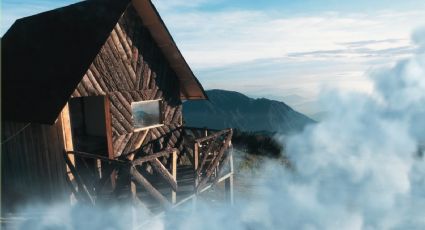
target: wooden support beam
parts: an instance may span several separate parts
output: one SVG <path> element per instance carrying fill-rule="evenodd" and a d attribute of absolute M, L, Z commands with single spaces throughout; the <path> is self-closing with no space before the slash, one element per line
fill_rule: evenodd
<path fill-rule="evenodd" d="M 116 176 L 116 171 L 114 165 L 110 164 L 109 164 L 105 166 L 104 164 L 103 169 L 102 176 L 101 178 L 95 185 L 96 194 L 99 195 L 101 192 L 107 181 L 108 182 L 115 174 Z"/>
<path fill-rule="evenodd" d="M 65 178 L 66 181 L 71 191 L 73 196 L 74 196 L 77 201 L 82 201 L 84 200 L 84 196 L 82 196 L 82 194 L 78 192 L 76 188 L 72 182 L 70 180 L 68 175 Z M 72 176 L 72 175 L 70 172 L 69 174 L 71 174 L 70 176 Z"/>
<path fill-rule="evenodd" d="M 233 153 L 234 152 L 230 151 L 227 156 L 229 160 L 231 176 L 227 179 L 225 181 L 225 196 L 227 201 L 230 205 L 234 205 L 234 186 L 233 177 L 234 173 L 233 162 Z M 224 165 L 223 166 L 224 168 Z"/>
<path fill-rule="evenodd" d="M 194 174 L 195 179 L 194 182 L 194 187 L 197 188 L 198 184 L 198 179 L 199 181 L 198 175 L 198 171 L 197 173 L 199 162 L 199 143 L 196 142 L 194 145 L 194 150 L 193 154 L 195 156 L 193 156 L 195 176 Z"/>
<path fill-rule="evenodd" d="M 194 141 L 200 143 L 210 139 L 212 139 L 225 134 L 233 131 L 230 129 L 225 129 L 227 130 L 223 130 L 215 133 L 206 137 L 198 138 Z"/>
<path fill-rule="evenodd" d="M 133 202 L 137 202 L 138 197 L 137 196 L 137 189 L 136 185 L 134 181 L 131 181 L 130 184 L 131 195 Z"/>
<path fill-rule="evenodd" d="M 78 186 L 78 191 L 81 192 L 86 200 L 93 205 L 95 204 L 95 202 L 93 198 L 90 194 L 87 188 L 84 184 L 84 182 L 79 174 L 70 160 L 67 154 L 65 154 L 64 157 L 65 157 L 65 161 L 70 170 L 73 175 Z"/>
<path fill-rule="evenodd" d="M 177 151 L 173 151 L 172 160 L 172 176 L 175 182 L 176 180 L 177 182 Z M 177 189 L 176 189 L 171 192 L 172 197 L 171 198 L 172 204 L 175 204 L 177 201 Z"/>
<path fill-rule="evenodd" d="M 206 175 L 197 186 L 197 190 L 206 184 L 210 178 L 215 169 L 218 165 L 226 149 L 227 150 L 232 137 L 232 130 L 230 130 L 230 134 L 229 132 L 224 143 L 218 154 L 214 159 L 210 165 L 207 170 Z"/>
<path fill-rule="evenodd" d="M 234 195 L 233 186 L 233 174 L 225 180 L 225 198 L 228 204 L 233 205 L 234 203 L 234 198 L 233 193 Z"/>
<path fill-rule="evenodd" d="M 215 143 L 218 138 L 217 136 L 216 138 L 215 138 L 211 141 L 210 142 L 208 147 L 206 151 L 202 153 L 205 155 L 203 155 L 201 163 L 198 169 L 197 170 L 197 174 L 199 177 L 205 164 L 209 154 L 214 146 Z"/>
<path fill-rule="evenodd" d="M 167 208 L 171 206 L 170 202 L 156 189 L 152 185 L 147 179 L 140 174 L 134 166 L 131 166 L 130 171 L 130 175 L 131 175 L 133 180 L 134 180 L 142 186 L 157 200 L 161 203 L 161 205 Z"/>
<path fill-rule="evenodd" d="M 150 162 L 153 168 L 158 172 L 160 176 L 166 180 L 170 185 L 174 191 L 177 191 L 177 182 L 173 176 L 157 158 L 150 161 Z"/>
<path fill-rule="evenodd" d="M 71 122 L 70 117 L 69 106 L 67 102 L 60 114 L 60 119 L 62 130 L 62 132 L 64 147 L 65 152 L 74 150 L 72 135 Z M 66 170 L 68 179 L 71 184 L 74 179 L 74 178 L 68 166 L 66 166 Z M 74 156 L 69 156 L 69 161 L 70 159 L 71 164 L 75 166 L 75 160 Z M 70 197 L 70 201 L 72 204 L 73 200 L 72 193 Z"/>
<path fill-rule="evenodd" d="M 167 156 L 171 154 L 174 151 L 178 151 L 178 150 L 174 148 L 170 148 L 172 149 L 169 149 L 162 151 L 149 155 L 142 157 L 133 161 L 132 160 L 132 165 L 136 166 L 139 165 L 143 164 L 144 162 L 151 161 L 159 157 Z"/>
<path fill-rule="evenodd" d="M 128 163 L 128 162 L 120 160 L 111 159 L 107 157 L 102 156 L 89 153 L 78 151 L 69 151 L 68 150 L 67 155 L 74 155 L 85 158 L 98 159 L 102 161 L 110 163 L 114 165 L 119 166 L 127 165 Z"/>

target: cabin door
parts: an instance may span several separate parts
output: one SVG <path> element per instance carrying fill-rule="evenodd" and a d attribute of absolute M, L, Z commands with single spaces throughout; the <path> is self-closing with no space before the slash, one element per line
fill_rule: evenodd
<path fill-rule="evenodd" d="M 69 102 L 69 107 L 74 149 L 75 151 L 79 151 L 110 157 L 110 149 L 108 148 L 110 140 L 110 130 L 108 126 L 110 126 L 109 116 L 108 102 L 105 96 L 93 96 L 87 97 L 72 98 Z"/>
<path fill-rule="evenodd" d="M 93 96 L 87 97 L 72 98 L 69 102 L 69 107 L 70 121 L 74 151 L 78 151 L 111 158 L 113 157 L 111 132 L 110 125 L 111 125 L 109 111 L 109 100 L 104 96 Z M 106 165 L 103 165 L 104 163 L 97 159 L 81 157 L 75 155 L 74 162 L 74 166 L 86 183 L 87 189 L 95 191 L 94 187 L 95 181 L 102 177 L 104 173 Z"/>

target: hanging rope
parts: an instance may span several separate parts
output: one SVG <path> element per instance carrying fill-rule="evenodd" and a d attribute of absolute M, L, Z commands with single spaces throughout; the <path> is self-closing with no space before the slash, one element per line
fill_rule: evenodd
<path fill-rule="evenodd" d="M 1 145 L 5 144 L 6 143 L 11 140 L 17 136 L 22 132 L 28 127 L 32 124 L 30 123 L 27 124 L 17 132 L 13 135 L 7 138 L 6 140 L 2 141 Z"/>

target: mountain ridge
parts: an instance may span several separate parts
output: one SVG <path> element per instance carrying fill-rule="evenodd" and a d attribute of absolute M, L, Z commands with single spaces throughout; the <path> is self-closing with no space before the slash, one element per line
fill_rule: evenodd
<path fill-rule="evenodd" d="M 234 128 L 247 132 L 259 132 L 263 131 L 272 132 L 276 132 L 286 134 L 301 131 L 305 126 L 314 122 L 313 120 L 302 114 L 294 110 L 289 106 L 283 102 L 262 98 L 254 99 L 235 91 L 229 91 L 218 89 L 206 90 L 209 101 L 184 101 L 183 112 L 187 126 L 204 127 L 215 129 Z"/>

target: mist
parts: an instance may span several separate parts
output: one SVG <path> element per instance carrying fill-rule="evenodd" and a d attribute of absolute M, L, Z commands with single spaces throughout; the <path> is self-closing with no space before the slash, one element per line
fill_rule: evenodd
<path fill-rule="evenodd" d="M 413 33 L 412 40 L 417 46 L 417 51 L 410 59 L 402 60 L 391 68 L 373 71 L 370 77 L 374 84 L 374 94 L 366 94 L 329 89 L 322 92 L 320 98 L 322 104 L 327 106 L 328 116 L 322 122 L 308 126 L 303 132 L 290 137 L 275 137 L 285 143 L 287 156 L 294 168 L 290 170 L 273 161 L 265 162 L 260 171 L 262 176 L 252 178 L 256 191 L 248 197 L 236 197 L 237 201 L 233 207 L 225 204 L 212 205 L 205 201 L 199 200 L 195 208 L 188 210 L 175 209 L 158 216 L 152 216 L 145 210 L 135 208 L 130 204 L 117 205 L 113 208 L 89 208 L 82 206 L 74 206 L 60 205 L 48 207 L 32 207 L 23 209 L 23 213 L 38 213 L 39 209 L 48 212 L 37 221 L 23 221 L 18 229 L 208 229 L 378 229 L 425 229 L 425 170 L 424 149 L 419 147 L 425 145 L 425 28 Z"/>
<path fill-rule="evenodd" d="M 239 202 L 232 208 L 213 209 L 206 204 L 198 205 L 197 209 L 190 215 L 176 221 L 172 217 L 163 218 L 164 223 L 173 223 L 169 228 L 186 229 L 421 229 L 425 228 L 425 163 L 421 147 L 425 142 L 425 29 L 420 29 L 413 34 L 412 39 L 417 46 L 417 51 L 411 58 L 399 61 L 394 67 L 373 71 L 370 77 L 374 85 L 374 94 L 367 94 L 341 91 L 333 89 L 323 91 L 320 99 L 329 113 L 327 119 L 317 124 L 309 126 L 301 133 L 289 138 L 278 137 L 286 146 L 286 152 L 295 170 L 289 170 L 274 162 L 264 163 L 262 171 L 263 177 L 256 178 L 256 194 L 248 199 L 239 198 Z"/>

